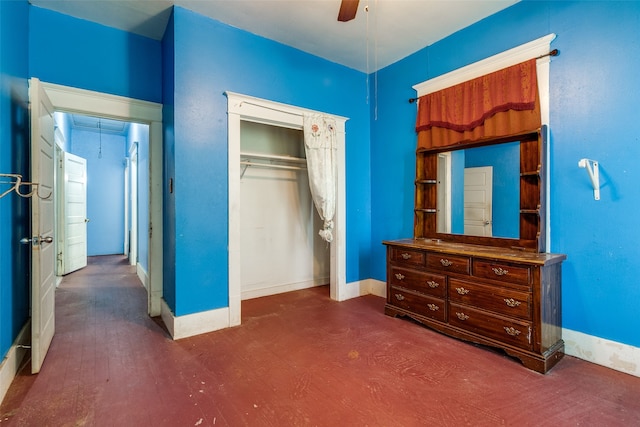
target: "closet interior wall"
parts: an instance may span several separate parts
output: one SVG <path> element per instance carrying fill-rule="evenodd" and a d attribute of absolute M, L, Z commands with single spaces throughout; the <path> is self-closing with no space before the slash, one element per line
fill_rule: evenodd
<path fill-rule="evenodd" d="M 299 130 L 244 121 L 241 124 L 241 150 L 240 213 L 241 243 L 241 296 L 243 300 L 322 285 L 329 284 L 330 269 L 330 246 L 320 238 L 317 231 L 323 227 L 311 197 L 306 167 L 303 132 Z"/>

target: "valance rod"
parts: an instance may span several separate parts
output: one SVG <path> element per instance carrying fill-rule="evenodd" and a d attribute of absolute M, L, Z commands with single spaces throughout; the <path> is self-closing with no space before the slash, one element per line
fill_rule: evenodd
<path fill-rule="evenodd" d="M 535 59 L 540 59 L 549 56 L 555 56 L 559 55 L 559 50 L 557 49 L 553 49 L 553 50 L 545 54 L 539 56 Z M 414 103 L 416 102 L 418 98 L 409 98 L 408 102 L 410 103 Z"/>

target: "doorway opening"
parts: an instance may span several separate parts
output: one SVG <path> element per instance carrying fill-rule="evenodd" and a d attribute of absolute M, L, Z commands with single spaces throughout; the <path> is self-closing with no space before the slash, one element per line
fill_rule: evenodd
<path fill-rule="evenodd" d="M 87 266 L 87 256 L 125 255 L 130 265 L 135 266 L 137 274 L 143 284 L 148 288 L 148 246 L 146 240 L 148 234 L 149 176 L 149 125 L 84 115 L 55 112 L 56 166 L 56 274 L 60 277 Z"/>
<path fill-rule="evenodd" d="M 144 240 L 148 247 L 148 264 L 147 311 L 150 316 L 159 316 L 161 312 L 162 286 L 162 138 L 162 105 L 150 102 L 47 83 L 41 83 L 44 91 L 50 100 L 55 111 L 60 112 L 127 122 L 148 125 L 148 169 L 148 196 L 147 213 L 145 214 L 139 210 L 138 216 L 143 222 L 145 217 L 149 231 L 145 238 L 140 238 L 137 244 L 142 245 Z M 138 166 L 138 174 L 142 173 Z"/>

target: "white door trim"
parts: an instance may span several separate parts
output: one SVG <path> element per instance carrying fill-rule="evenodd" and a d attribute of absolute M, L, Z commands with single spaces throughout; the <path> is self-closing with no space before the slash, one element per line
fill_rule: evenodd
<path fill-rule="evenodd" d="M 125 217 L 129 216 L 129 229 L 124 231 L 128 234 L 128 240 L 129 244 L 127 253 L 129 257 L 129 261 L 130 265 L 137 265 L 138 257 L 138 207 L 137 203 L 138 183 L 137 157 L 138 155 L 138 142 L 133 142 L 129 151 L 129 165 L 128 169 L 129 175 L 125 178 L 128 182 L 129 191 L 124 205 L 128 205 L 129 210 L 125 213 Z"/>
<path fill-rule="evenodd" d="M 320 113 L 315 111 L 230 92 L 225 92 L 228 99 L 228 230 L 229 304 L 229 326 L 239 325 L 241 320 L 241 294 L 240 259 L 241 255 L 240 238 L 240 125 L 242 120 L 277 126 L 303 130 L 303 112 Z M 330 293 L 332 299 L 340 301 L 350 298 L 346 288 L 346 219 L 345 208 L 346 204 L 345 191 L 345 125 L 347 118 L 328 114 L 336 119 L 337 124 L 338 166 L 338 175 L 335 228 L 336 234 L 330 249 Z"/>
<path fill-rule="evenodd" d="M 163 226 L 162 219 L 162 168 L 163 164 L 162 155 L 163 151 L 162 138 L 162 104 L 151 102 L 48 83 L 41 83 L 56 111 L 105 117 L 118 120 L 140 123 L 149 125 L 149 220 L 149 269 L 148 312 L 150 316 L 159 316 L 161 312 L 161 305 L 163 276 L 162 255 Z"/>

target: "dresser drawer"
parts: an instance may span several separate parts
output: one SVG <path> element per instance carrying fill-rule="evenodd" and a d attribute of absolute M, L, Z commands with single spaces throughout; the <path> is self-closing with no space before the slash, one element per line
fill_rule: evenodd
<path fill-rule="evenodd" d="M 408 266 L 425 266 L 425 254 L 424 252 L 408 250 L 403 248 L 391 247 L 391 260 L 397 263 L 401 263 Z"/>
<path fill-rule="evenodd" d="M 531 319 L 531 294 L 527 292 L 522 292 L 491 285 L 472 283 L 465 281 L 454 279 L 450 279 L 448 296 L 450 301 L 460 303 L 511 316 L 529 320 Z"/>
<path fill-rule="evenodd" d="M 468 275 L 470 271 L 470 257 L 435 253 L 427 253 L 427 268 L 444 272 L 464 274 Z"/>
<path fill-rule="evenodd" d="M 504 318 L 504 317 L 450 302 L 449 305 L 449 324 L 473 332 L 528 350 L 532 350 L 531 335 L 532 324 L 529 322 L 520 321 Z"/>
<path fill-rule="evenodd" d="M 444 300 L 414 293 L 397 287 L 390 287 L 389 303 L 395 306 L 429 318 L 444 322 L 446 318 L 446 305 Z"/>
<path fill-rule="evenodd" d="M 527 266 L 500 262 L 494 262 L 489 260 L 475 259 L 473 266 L 473 275 L 477 277 L 519 284 L 528 285 L 531 283 L 531 267 Z"/>
<path fill-rule="evenodd" d="M 441 275 L 432 274 L 414 270 L 392 267 L 390 270 L 390 281 L 391 285 L 396 286 L 426 294 L 442 298 L 444 298 L 446 294 L 446 277 Z"/>

